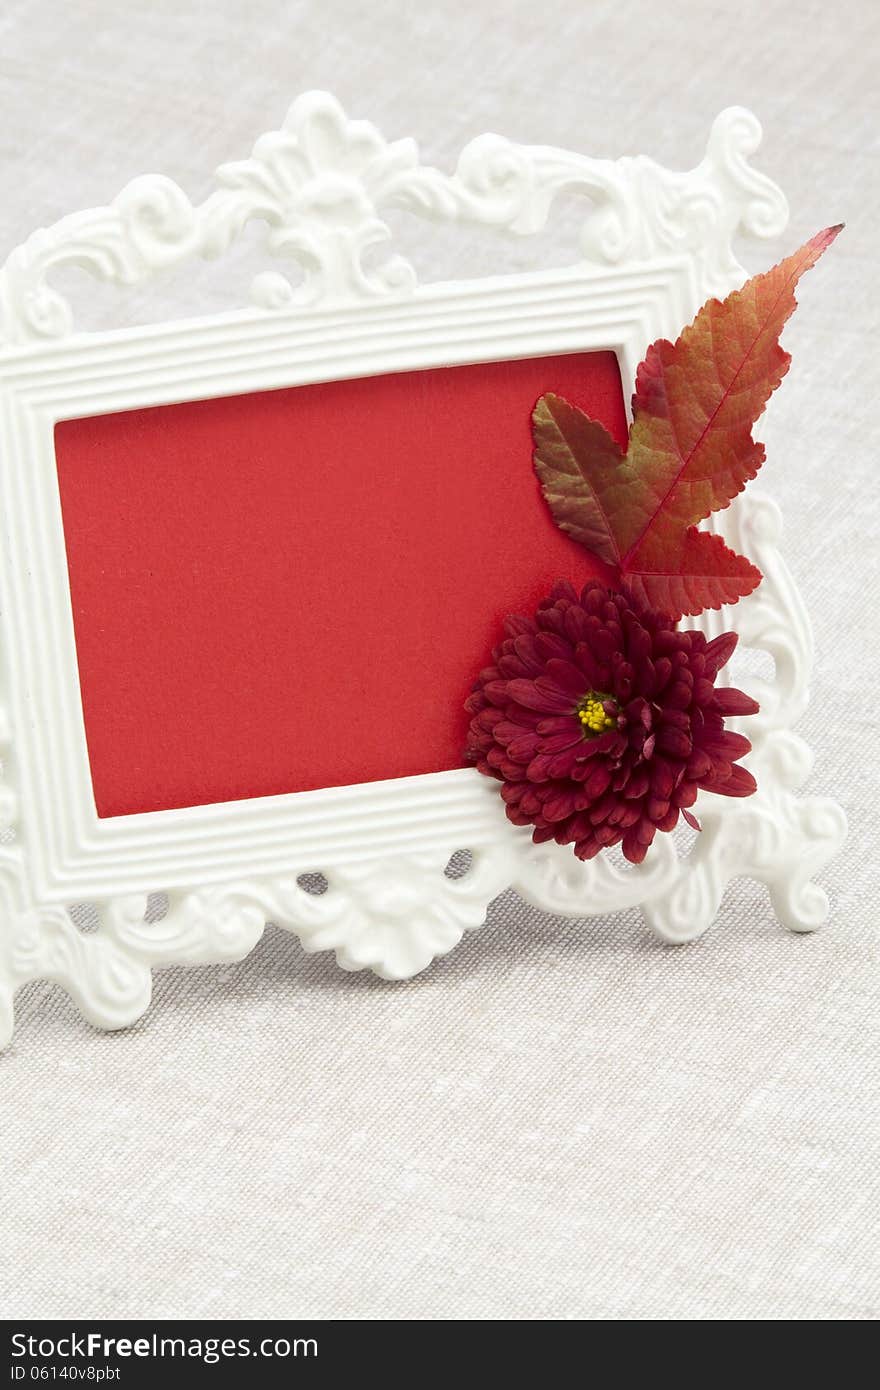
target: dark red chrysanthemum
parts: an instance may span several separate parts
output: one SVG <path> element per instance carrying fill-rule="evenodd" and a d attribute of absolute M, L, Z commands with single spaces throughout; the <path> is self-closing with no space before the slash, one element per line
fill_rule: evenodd
<path fill-rule="evenodd" d="M 679 629 L 665 616 L 636 608 L 632 600 L 593 581 L 578 595 L 569 583 L 558 583 L 533 618 L 508 618 L 505 639 L 493 654 L 493 665 L 481 672 L 466 708 L 472 713 L 467 754 L 482 772 L 501 780 L 507 815 L 516 825 L 534 825 L 533 840 L 572 844 L 579 859 L 590 859 L 602 849 L 620 842 L 627 860 L 641 863 L 657 831 L 671 831 L 681 814 L 698 829 L 690 810 L 700 789 L 734 797 L 749 795 L 757 787 L 751 773 L 736 764 L 751 748 L 748 738 L 724 728 L 724 717 L 756 713 L 759 705 L 737 688 L 716 688 L 714 681 L 736 646 L 737 634 L 725 633 L 709 642 L 701 631 Z"/>

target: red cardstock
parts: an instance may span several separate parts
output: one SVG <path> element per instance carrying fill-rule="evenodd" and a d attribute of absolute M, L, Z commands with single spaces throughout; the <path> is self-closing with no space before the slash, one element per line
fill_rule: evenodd
<path fill-rule="evenodd" d="M 543 391 L 557 392 L 601 421 L 624 446 L 627 418 L 615 354 L 602 352 L 438 369 L 322 384 L 61 422 L 55 440 L 86 735 L 97 811 L 106 817 L 406 776 L 461 767 L 467 720 L 462 706 L 478 670 L 488 663 L 506 613 L 531 611 L 560 576 L 581 584 L 602 567 L 555 526 L 532 468 L 531 410 Z"/>

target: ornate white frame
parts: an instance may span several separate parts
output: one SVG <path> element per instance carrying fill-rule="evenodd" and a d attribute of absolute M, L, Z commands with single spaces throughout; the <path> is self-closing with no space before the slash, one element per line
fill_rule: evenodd
<path fill-rule="evenodd" d="M 781 520 L 771 500 L 748 494 L 723 516 L 724 533 L 761 566 L 766 579 L 735 616 L 744 641 L 773 655 L 776 675 L 761 688 L 762 713 L 748 722 L 760 792 L 745 802 L 705 796 L 699 806 L 704 829 L 688 856 L 680 858 L 672 838 L 660 836 L 643 866 L 624 870 L 606 856 L 584 865 L 556 845 L 538 847 L 506 821 L 495 784 L 470 770 L 99 821 L 93 803 L 80 701 L 53 440 L 57 420 L 167 402 L 431 366 L 602 348 L 616 349 L 626 383 L 651 339 L 675 335 L 710 294 L 724 295 L 744 278 L 731 249 L 735 234 L 778 235 L 788 216 L 781 191 L 746 162 L 761 138 L 757 120 L 739 107 L 717 117 L 703 162 L 689 173 L 672 173 L 643 158 L 609 161 L 485 135 L 465 147 L 453 176 L 421 164 L 413 141 L 387 142 L 370 124 L 348 120 L 332 96 L 312 92 L 294 103 L 282 128 L 257 140 L 251 159 L 219 169 L 216 190 L 198 207 L 162 176 L 135 179 L 108 208 L 77 213 L 34 235 L 11 255 L 0 275 L 0 563 L 4 843 L 0 843 L 0 1036 L 11 1033 L 13 991 L 36 976 L 61 982 L 94 1025 L 113 1029 L 134 1021 L 149 1004 L 151 966 L 239 958 L 255 945 L 268 918 L 295 931 L 307 951 L 334 949 L 340 966 L 400 980 L 417 972 L 483 922 L 489 902 L 509 886 L 548 911 L 579 917 L 639 905 L 652 929 L 669 942 L 691 940 L 711 923 L 729 878 L 746 874 L 769 883 L 777 916 L 793 930 L 811 930 L 825 918 L 828 900 L 809 879 L 835 852 L 845 833 L 843 813 L 831 800 L 793 796 L 810 769 L 810 751 L 791 728 L 805 707 L 812 644 L 805 611 L 777 548 Z M 46 277 L 71 262 L 117 284 L 132 284 L 194 256 L 220 256 L 252 217 L 267 221 L 271 250 L 296 257 L 305 278 L 295 289 L 279 272 L 255 277 L 250 308 L 207 318 L 90 334 L 75 332 L 70 308 Z M 379 210 L 393 204 L 422 216 L 528 234 L 544 227 L 556 194 L 578 189 L 592 200 L 576 264 L 566 269 L 418 287 L 411 267 L 397 255 L 368 271 L 363 253 L 391 236 Z M 93 901 L 99 927 L 87 933 L 77 927 L 68 905 Z M 455 878 L 443 873 L 455 850 L 472 854 L 467 871 Z M 163 917 L 147 910 L 151 892 L 168 895 Z M 323 894 L 297 878 L 318 872 L 327 880 Z"/>

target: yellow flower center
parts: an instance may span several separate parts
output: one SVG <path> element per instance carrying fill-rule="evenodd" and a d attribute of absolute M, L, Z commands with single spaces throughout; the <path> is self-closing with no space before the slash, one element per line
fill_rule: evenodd
<path fill-rule="evenodd" d="M 577 704 L 576 713 L 585 736 L 590 737 L 596 736 L 616 727 L 617 720 L 606 709 L 606 705 L 617 705 L 609 695 L 591 689 Z"/>

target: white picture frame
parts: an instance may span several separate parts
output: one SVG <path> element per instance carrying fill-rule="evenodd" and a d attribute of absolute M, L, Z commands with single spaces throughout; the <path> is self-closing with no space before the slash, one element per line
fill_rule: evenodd
<path fill-rule="evenodd" d="M 731 245 L 737 234 L 778 235 L 788 215 L 781 191 L 747 162 L 761 138 L 758 122 L 742 108 L 724 111 L 714 123 L 704 160 L 690 173 L 672 173 L 643 158 L 608 161 L 485 135 L 467 145 L 452 176 L 421 164 L 413 141 L 387 142 L 371 125 L 348 119 L 332 96 L 311 92 L 294 103 L 281 129 L 259 139 L 250 159 L 218 170 L 216 191 L 197 207 L 165 177 L 136 178 L 108 208 L 74 214 L 22 244 L 0 272 L 0 567 L 3 770 L 0 869 L 0 1038 L 10 1036 L 15 989 L 34 977 L 59 981 L 97 1027 L 124 1027 L 147 1008 L 153 966 L 240 958 L 255 945 L 268 919 L 295 932 L 307 951 L 334 950 L 340 966 L 401 980 L 415 973 L 484 921 L 490 901 L 510 886 L 540 907 L 577 918 L 639 905 L 650 927 L 668 942 L 692 940 L 710 925 L 729 878 L 746 874 L 769 884 L 777 917 L 793 930 L 811 930 L 826 917 L 828 900 L 811 879 L 842 843 L 846 821 L 834 801 L 794 795 L 809 771 L 810 751 L 793 729 L 806 704 L 812 641 L 804 608 L 779 552 L 780 517 L 772 500 L 751 491 L 721 516 L 723 534 L 762 568 L 765 582 L 735 612 L 742 641 L 772 655 L 776 674 L 760 684 L 761 714 L 748 721 L 759 792 L 746 800 L 701 796 L 702 835 L 684 857 L 670 836 L 659 836 L 643 865 L 624 869 L 607 854 L 587 863 L 508 824 L 496 784 L 472 769 L 212 805 L 100 819 L 95 811 L 80 696 L 53 433 L 61 419 L 387 372 L 606 348 L 616 351 L 627 396 L 643 351 L 657 336 L 675 337 L 708 296 L 725 294 L 745 278 Z M 221 256 L 251 217 L 267 221 L 271 249 L 295 257 L 306 276 L 295 289 L 280 271 L 257 275 L 249 307 L 216 316 L 94 333 L 79 332 L 50 274 L 72 262 L 113 283 L 130 284 L 195 256 Z M 423 216 L 528 235 L 544 227 L 557 192 L 572 188 L 590 195 L 578 256 L 568 268 L 422 286 L 399 256 L 367 271 L 363 253 L 390 236 L 382 208 L 395 204 Z M 80 931 L 69 907 L 94 903 L 96 930 Z M 458 850 L 471 855 L 463 874 L 444 872 Z M 720 629 L 725 615 L 709 614 L 698 623 Z"/>

